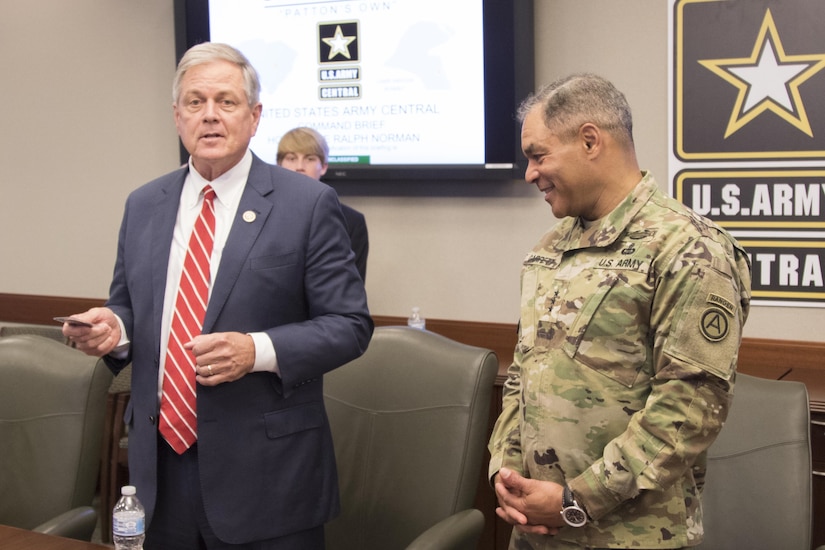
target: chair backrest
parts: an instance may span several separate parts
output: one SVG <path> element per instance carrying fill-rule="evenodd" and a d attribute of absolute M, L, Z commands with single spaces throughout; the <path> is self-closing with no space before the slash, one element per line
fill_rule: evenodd
<path fill-rule="evenodd" d="M 479 481 L 487 432 L 492 391 L 498 363 L 494 352 L 456 342 L 431 332 L 403 327 L 379 327 L 375 331 L 368 349 L 360 358 L 324 376 L 324 394 L 333 434 L 342 500 L 342 515 L 327 525 L 327 549 L 401 549 L 432 525 L 458 511 L 471 508 Z"/>
<path fill-rule="evenodd" d="M 69 343 L 68 339 L 63 335 L 61 326 L 26 325 L 4 325 L 0 327 L 0 337 L 20 335 L 26 334 L 37 335 L 53 339 L 68 345 Z"/>
<path fill-rule="evenodd" d="M 751 550 L 807 550 L 811 549 L 812 475 L 808 394 L 804 383 L 763 379 L 739 373 L 737 377 L 732 408 L 722 431 L 708 452 L 708 467 L 703 502 L 705 542 L 697 548 L 704 550 L 746 549 Z"/>
<path fill-rule="evenodd" d="M 92 504 L 97 482 L 105 401 L 112 374 L 101 360 L 86 355 L 55 340 L 33 335 L 0 337 L 0 460 L 0 523 L 30 529 L 71 509 Z"/>

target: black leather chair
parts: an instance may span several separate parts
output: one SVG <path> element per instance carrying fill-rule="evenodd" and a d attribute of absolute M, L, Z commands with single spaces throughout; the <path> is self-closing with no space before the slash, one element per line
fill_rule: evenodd
<path fill-rule="evenodd" d="M 113 376 L 102 361 L 88 356 L 55 340 L 33 335 L 0 337 L 0 466 L 0 523 L 41 532 L 90 541 L 97 521 L 97 514 L 92 507 L 97 481 L 106 395 Z"/>
<path fill-rule="evenodd" d="M 703 499 L 705 542 L 696 549 L 707 550 L 810 550 L 812 518 L 812 472 L 808 394 L 805 385 L 799 382 L 768 380 L 739 373 L 737 377 L 732 408 L 720 435 L 708 451 L 708 468 Z"/>
<path fill-rule="evenodd" d="M 362 357 L 324 376 L 325 400 L 332 428 L 342 496 L 342 515 L 326 526 L 327 550 L 474 549 L 484 525 L 483 514 L 472 507 L 479 481 L 487 435 L 489 409 L 498 360 L 492 351 L 461 344 L 431 332 L 403 327 L 378 327 L 368 349 Z"/>

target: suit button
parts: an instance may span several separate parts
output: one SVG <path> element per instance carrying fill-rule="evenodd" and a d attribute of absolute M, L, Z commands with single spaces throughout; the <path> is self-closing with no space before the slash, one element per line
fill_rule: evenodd
<path fill-rule="evenodd" d="M 156 421 L 156 417 L 150 414 L 149 419 L 150 424 L 155 425 Z"/>

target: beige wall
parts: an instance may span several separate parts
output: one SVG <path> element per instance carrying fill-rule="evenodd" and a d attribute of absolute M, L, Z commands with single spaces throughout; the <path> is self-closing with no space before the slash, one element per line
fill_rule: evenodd
<path fill-rule="evenodd" d="M 0 5 L 0 67 L 5 91 L 0 106 L 0 258 L 0 292 L 98 298 L 106 297 L 123 201 L 132 188 L 178 165 L 177 140 L 171 120 L 170 84 L 174 68 L 172 0 L 1 0 Z M 432 318 L 511 323 L 517 320 L 519 264 L 543 230 L 555 223 L 549 209 L 531 186 L 516 181 L 495 186 L 466 183 L 446 197 L 353 195 L 341 188 L 344 201 L 367 215 L 371 241 L 367 287 L 373 314 L 403 316 L 414 304 Z M 667 2 L 661 0 L 536 0 L 536 82 L 541 84 L 574 71 L 594 71 L 611 79 L 624 91 L 634 109 L 639 162 L 657 176 L 664 187 L 667 173 Z M 745 332 L 748 337 L 825 341 L 823 309 L 759 307 L 754 309 Z"/>
<path fill-rule="evenodd" d="M 143 182 L 173 168 L 178 161 L 177 140 L 171 116 L 171 82 L 175 65 L 172 0 L 0 0 L 0 76 L 3 84 L 0 117 L 0 292 L 96 298 L 107 296 L 123 203 L 129 191 Z"/>

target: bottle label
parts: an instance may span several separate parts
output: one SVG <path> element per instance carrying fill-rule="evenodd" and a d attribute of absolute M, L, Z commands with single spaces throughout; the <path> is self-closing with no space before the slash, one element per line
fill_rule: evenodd
<path fill-rule="evenodd" d="M 145 531 L 145 518 L 142 516 L 137 516 L 132 514 L 126 515 L 115 514 L 113 517 L 113 534 L 120 536 L 134 536 L 143 535 Z"/>

